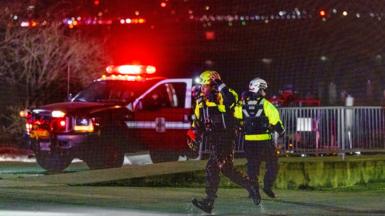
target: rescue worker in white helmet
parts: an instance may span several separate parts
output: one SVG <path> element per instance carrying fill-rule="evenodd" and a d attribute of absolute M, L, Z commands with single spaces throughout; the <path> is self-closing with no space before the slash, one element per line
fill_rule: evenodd
<path fill-rule="evenodd" d="M 264 183 L 263 190 L 270 198 L 275 198 L 275 193 L 271 190 L 276 179 L 278 171 L 278 156 L 272 138 L 272 134 L 275 130 L 281 137 L 284 134 L 285 130 L 280 117 L 279 112 L 275 106 L 266 99 L 265 100 L 267 86 L 267 82 L 260 78 L 255 78 L 249 82 L 249 90 L 243 93 L 240 101 L 235 108 L 235 117 L 240 120 L 240 124 L 244 135 L 244 148 L 247 161 L 247 172 L 250 179 L 259 190 L 258 178 L 260 165 L 262 161 L 266 161 L 266 172 L 264 178 Z"/>
<path fill-rule="evenodd" d="M 206 175 L 206 197 L 202 199 L 193 198 L 192 202 L 194 206 L 208 213 L 211 213 L 217 193 L 220 179 L 220 172 L 234 182 L 247 190 L 256 205 L 260 203 L 260 198 L 257 194 L 257 190 L 251 183 L 247 177 L 236 171 L 233 165 L 233 152 L 234 130 L 234 108 L 237 102 L 238 96 L 236 92 L 225 85 L 222 81 L 218 72 L 214 71 L 204 71 L 200 76 L 202 86 L 201 89 L 201 97 L 198 97 L 194 111 L 195 119 L 193 122 L 192 128 L 198 137 L 202 135 L 206 137 L 208 145 L 210 149 L 210 155 L 205 169 Z"/>

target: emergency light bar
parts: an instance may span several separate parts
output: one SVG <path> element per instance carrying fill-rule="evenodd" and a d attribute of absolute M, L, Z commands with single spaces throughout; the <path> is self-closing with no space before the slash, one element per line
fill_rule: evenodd
<path fill-rule="evenodd" d="M 156 72 L 156 68 L 154 66 L 148 65 L 125 65 L 115 66 L 111 65 L 106 68 L 106 72 L 110 74 L 114 74 L 131 75 L 138 75 L 153 74 Z"/>

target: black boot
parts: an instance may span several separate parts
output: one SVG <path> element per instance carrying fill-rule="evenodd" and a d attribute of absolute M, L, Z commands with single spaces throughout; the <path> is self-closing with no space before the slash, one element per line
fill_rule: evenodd
<path fill-rule="evenodd" d="M 214 200 L 210 199 L 205 199 L 199 200 L 195 198 L 192 199 L 192 204 L 196 207 L 209 214 L 211 214 L 213 208 Z"/>
<path fill-rule="evenodd" d="M 263 190 L 265 193 L 265 194 L 271 198 L 276 198 L 276 196 L 274 192 L 273 192 L 271 188 L 263 188 Z"/>
<path fill-rule="evenodd" d="M 253 201 L 255 205 L 259 205 L 261 201 L 261 197 L 259 192 L 259 188 L 257 186 L 253 185 L 253 187 L 252 185 L 249 191 L 249 195 L 250 197 Z"/>

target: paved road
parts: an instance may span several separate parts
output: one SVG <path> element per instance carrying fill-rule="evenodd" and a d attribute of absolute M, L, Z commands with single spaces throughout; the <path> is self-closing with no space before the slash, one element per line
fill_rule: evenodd
<path fill-rule="evenodd" d="M 127 187 L 73 186 L 68 185 L 80 185 L 99 181 L 106 181 L 164 174 L 172 172 L 185 172 L 204 169 L 205 161 L 189 161 L 183 162 L 124 166 L 123 168 L 103 170 L 90 170 L 82 163 L 74 163 L 66 173 L 55 175 L 48 175 L 34 163 L 0 162 L 0 204 L 0 215 L 34 215 L 144 215 L 203 215 L 200 211 L 193 208 L 190 203 L 192 197 L 201 197 L 204 193 L 204 188 L 177 188 L 143 187 L 139 188 Z M 282 190 L 278 191 L 279 199 L 272 200 L 263 195 L 263 200 L 260 206 L 254 206 L 247 197 L 247 193 L 240 189 L 220 189 L 215 211 L 215 215 L 364 215 L 385 215 L 385 182 L 377 185 L 373 184 L 368 187 L 362 187 L 358 190 L 344 191 L 298 191 Z M 142 155 L 135 158 L 140 162 L 144 162 L 146 157 Z"/>
<path fill-rule="evenodd" d="M 10 188 L 0 188 L 0 214 L 18 215 L 201 215 L 202 213 L 191 206 L 190 201 L 192 197 L 199 197 L 203 195 L 204 188 L 153 188 L 145 187 L 141 188 L 119 187 L 59 186 L 54 187 Z M 373 191 L 355 192 L 340 192 L 300 191 L 281 190 L 277 191 L 279 198 L 275 200 L 269 199 L 263 193 L 263 200 L 260 206 L 254 206 L 244 190 L 238 189 L 220 189 L 214 212 L 217 215 L 314 215 L 385 215 L 385 189 Z"/>

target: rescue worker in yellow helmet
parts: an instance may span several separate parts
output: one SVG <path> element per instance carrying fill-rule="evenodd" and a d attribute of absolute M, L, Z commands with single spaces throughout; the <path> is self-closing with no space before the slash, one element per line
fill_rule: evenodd
<path fill-rule="evenodd" d="M 206 167 L 206 197 L 199 200 L 194 198 L 192 201 L 193 205 L 210 214 L 213 208 L 214 201 L 216 197 L 220 179 L 220 172 L 234 182 L 247 190 L 256 205 L 260 204 L 260 196 L 257 196 L 257 190 L 251 183 L 247 177 L 243 176 L 240 172 L 236 171 L 233 164 L 234 122 L 235 124 L 234 112 L 234 108 L 237 102 L 238 96 L 236 92 L 228 87 L 223 83 L 219 74 L 215 71 L 204 71 L 200 76 L 202 86 L 200 96 L 196 100 L 196 105 L 194 111 L 195 118 L 192 127 L 198 138 L 204 136 L 210 149 L 210 155 Z"/>
<path fill-rule="evenodd" d="M 258 182 L 259 168 L 262 161 L 266 161 L 266 172 L 264 178 L 264 185 L 263 190 L 270 198 L 275 198 L 275 193 L 271 190 L 276 179 L 278 171 L 278 156 L 272 138 L 272 134 L 275 130 L 281 137 L 284 134 L 285 130 L 280 117 L 279 112 L 276 107 L 265 98 L 266 94 L 265 90 L 268 86 L 266 81 L 260 78 L 255 78 L 249 82 L 249 90 L 243 93 L 240 101 L 235 108 L 235 117 L 240 120 L 244 136 L 244 148 L 247 161 L 247 172 L 250 179 L 257 188 L 259 188 Z"/>

